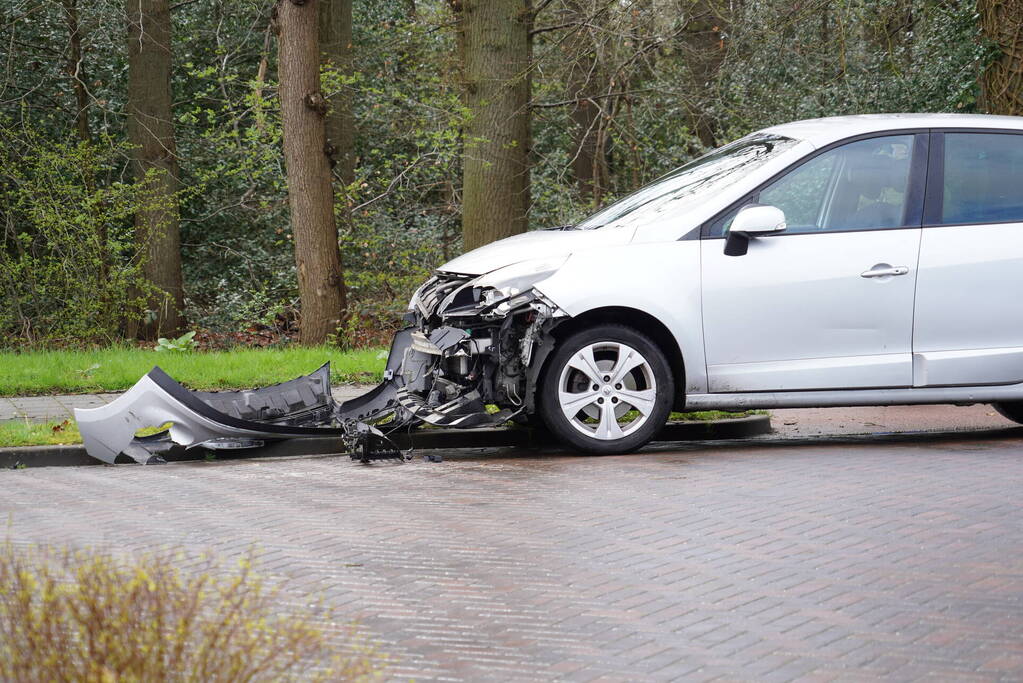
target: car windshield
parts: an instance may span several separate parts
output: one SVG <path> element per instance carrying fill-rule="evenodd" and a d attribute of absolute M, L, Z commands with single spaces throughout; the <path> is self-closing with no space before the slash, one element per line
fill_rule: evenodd
<path fill-rule="evenodd" d="M 585 230 L 601 228 L 610 225 L 638 225 L 672 211 L 699 193 L 718 191 L 737 181 L 748 173 L 797 144 L 796 140 L 776 135 L 754 134 L 720 148 L 677 169 L 605 208 L 576 225 L 575 229 Z"/>

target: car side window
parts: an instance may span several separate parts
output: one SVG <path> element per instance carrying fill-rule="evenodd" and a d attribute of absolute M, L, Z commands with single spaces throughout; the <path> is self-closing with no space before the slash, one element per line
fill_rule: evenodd
<path fill-rule="evenodd" d="M 747 202 L 776 206 L 784 212 L 789 226 L 784 234 L 896 228 L 904 225 L 913 147 L 913 135 L 899 135 L 874 138 L 849 143 L 820 154 L 763 188 Z M 713 222 L 710 231 L 711 236 L 724 235 L 740 206 Z"/>
<path fill-rule="evenodd" d="M 945 140 L 942 224 L 960 224 L 1023 221 L 1023 135 L 975 133 L 945 133 Z"/>

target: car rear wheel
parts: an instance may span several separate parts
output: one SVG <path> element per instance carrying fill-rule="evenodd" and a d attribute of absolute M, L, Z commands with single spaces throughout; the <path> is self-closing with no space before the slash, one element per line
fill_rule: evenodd
<path fill-rule="evenodd" d="M 992 404 L 996 411 L 1008 419 L 1023 425 L 1023 401 L 1015 401 L 1013 402 L 1007 402 Z"/>
<path fill-rule="evenodd" d="M 658 346 L 643 334 L 624 326 L 607 324 L 577 332 L 565 339 L 551 357 L 542 379 L 540 402 L 542 419 L 557 438 L 572 449 L 595 454 L 606 454 L 630 452 L 646 444 L 666 423 L 674 397 L 674 383 L 668 363 Z"/>

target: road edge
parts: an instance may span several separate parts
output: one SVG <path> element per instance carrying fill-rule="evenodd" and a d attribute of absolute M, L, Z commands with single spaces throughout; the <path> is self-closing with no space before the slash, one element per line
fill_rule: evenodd
<path fill-rule="evenodd" d="M 413 437 L 403 433 L 391 437 L 400 448 L 406 449 L 413 445 L 416 450 L 505 447 L 539 448 L 552 445 L 553 440 L 549 433 L 539 430 L 512 427 L 458 430 L 425 429 L 415 432 Z M 740 418 L 718 420 L 668 423 L 655 438 L 653 442 L 671 442 L 746 438 L 771 433 L 770 415 L 754 415 Z M 276 442 L 253 451 L 220 451 L 214 452 L 199 448 L 188 450 L 180 449 L 167 455 L 167 462 L 178 462 L 203 460 L 213 453 L 216 460 L 235 459 L 247 459 L 311 455 L 345 454 L 337 438 L 317 437 Z M 0 447 L 0 469 L 12 469 L 65 466 L 91 466 L 105 464 L 86 453 L 84 445 L 58 445 L 14 447 Z"/>

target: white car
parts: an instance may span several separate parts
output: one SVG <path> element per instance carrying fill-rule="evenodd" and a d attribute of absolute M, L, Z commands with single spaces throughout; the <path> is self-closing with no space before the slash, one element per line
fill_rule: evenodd
<path fill-rule="evenodd" d="M 573 226 L 518 235 L 474 250 L 440 267 L 409 302 L 408 327 L 395 336 L 382 385 L 338 406 L 331 397 L 328 366 L 300 379 L 248 392 L 190 392 L 156 367 L 127 393 L 101 408 L 75 410 L 87 452 L 111 464 L 123 456 L 142 462 L 158 461 L 175 446 L 244 449 L 283 439 L 323 436 L 342 438 L 351 454 L 365 461 L 397 454 L 386 434 L 425 423 L 459 428 L 498 424 L 510 419 L 545 424 L 567 446 L 587 453 L 619 453 L 642 447 L 663 426 L 672 408 L 690 410 L 989 402 L 1010 419 L 1023 423 L 1023 118 L 961 115 L 874 115 L 795 122 L 748 135 L 678 169 Z M 137 437 L 139 427 L 172 423 L 156 436 Z"/>
<path fill-rule="evenodd" d="M 691 410 L 947 403 L 992 403 L 1008 418 L 1023 422 L 1023 117 L 909 114 L 853 116 L 794 122 L 753 133 L 677 169 L 574 226 L 520 235 L 476 249 L 441 266 L 409 303 L 414 329 L 400 369 L 399 403 L 419 419 L 450 426 L 484 425 L 514 416 L 540 418 L 565 445 L 588 453 L 632 451 L 653 438 L 673 408 Z M 504 409 L 494 417 L 481 411 L 486 403 Z"/>

